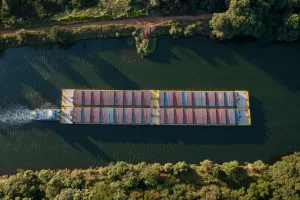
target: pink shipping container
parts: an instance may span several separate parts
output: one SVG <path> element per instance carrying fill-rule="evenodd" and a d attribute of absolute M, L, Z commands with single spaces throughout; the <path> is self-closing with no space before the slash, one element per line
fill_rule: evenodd
<path fill-rule="evenodd" d="M 160 108 L 159 111 L 159 118 L 160 124 L 163 124 L 161 125 L 165 124 L 165 118 L 164 120 L 165 114 L 165 108 Z M 154 115 L 154 112 L 151 114 Z M 153 109 L 152 111 L 154 111 Z"/>
<path fill-rule="evenodd" d="M 82 92 L 82 99 L 83 97 L 82 101 L 83 105 L 91 105 L 91 92 L 92 91 L 86 90 Z"/>
<path fill-rule="evenodd" d="M 92 109 L 91 107 L 91 121 L 89 122 L 94 123 L 99 123 L 100 112 L 100 108 L 93 107 Z"/>
<path fill-rule="evenodd" d="M 217 124 L 226 124 L 226 114 L 225 109 L 221 108 L 223 109 L 217 109 L 216 111 L 217 115 L 216 113 L 217 117 Z"/>
<path fill-rule="evenodd" d="M 164 123 L 167 124 L 174 124 L 174 109 L 172 108 L 163 109 L 165 110 L 165 114 L 164 118 L 165 116 Z"/>
<path fill-rule="evenodd" d="M 114 105 L 121 106 L 123 105 L 123 93 L 125 92 L 121 91 L 114 91 Z"/>
<path fill-rule="evenodd" d="M 183 124 L 183 108 L 176 108 L 174 111 L 174 124 Z"/>
<path fill-rule="evenodd" d="M 89 107 L 85 107 L 87 108 L 82 108 L 81 122 L 84 123 L 90 123 L 91 113 L 91 108 Z"/>
<path fill-rule="evenodd" d="M 108 108 L 100 108 L 100 114 L 99 121 L 100 123 L 104 123 L 107 124 L 108 122 Z"/>
<path fill-rule="evenodd" d="M 182 106 L 182 92 L 180 91 L 174 91 L 173 94 L 173 106 L 178 106 L 176 107 Z"/>
<path fill-rule="evenodd" d="M 132 123 L 135 124 L 141 124 L 141 108 L 133 108 Z"/>
<path fill-rule="evenodd" d="M 159 91 L 159 105 L 162 107 L 164 107 L 164 91 Z"/>
<path fill-rule="evenodd" d="M 100 97 L 101 101 L 100 100 L 101 105 L 109 106 L 114 104 L 114 91 L 101 91 Z"/>
<path fill-rule="evenodd" d="M 75 123 L 81 123 L 81 118 L 82 108 L 74 108 L 73 110 L 72 117 L 72 121 Z"/>
<path fill-rule="evenodd" d="M 216 117 L 216 109 L 207 109 L 208 112 L 207 113 L 208 118 L 207 121 L 208 124 L 217 124 Z"/>
<path fill-rule="evenodd" d="M 141 102 L 142 106 L 150 106 L 151 94 L 151 92 L 149 91 L 141 91 Z"/>
<path fill-rule="evenodd" d="M 75 90 L 74 93 L 73 100 L 73 104 L 76 105 L 82 105 L 82 91 L 80 90 Z"/>
<path fill-rule="evenodd" d="M 114 108 L 114 117 L 113 122 L 119 124 L 123 124 L 123 108 Z"/>
<path fill-rule="evenodd" d="M 236 110 L 234 109 L 226 109 L 226 124 L 236 124 Z"/>
<path fill-rule="evenodd" d="M 216 92 L 216 106 L 220 107 L 224 107 L 225 103 L 224 102 L 224 92 Z"/>
<path fill-rule="evenodd" d="M 96 105 L 94 106 L 100 105 L 100 91 L 96 91 L 95 90 L 91 91 L 91 105 Z"/>
<path fill-rule="evenodd" d="M 234 92 L 230 91 L 226 92 L 225 93 L 224 98 L 225 106 L 227 107 L 231 107 L 235 106 L 235 100 L 234 96 L 235 98 Z"/>
<path fill-rule="evenodd" d="M 144 124 L 150 124 L 151 116 L 151 108 L 142 108 L 141 113 L 141 123 Z"/>
<path fill-rule="evenodd" d="M 131 124 L 132 122 L 132 108 L 124 108 L 123 113 L 123 123 L 126 124 Z"/>
<path fill-rule="evenodd" d="M 207 124 L 207 109 L 197 108 L 198 109 L 193 109 L 193 123 L 196 124 Z"/>
<path fill-rule="evenodd" d="M 183 109 L 183 124 L 193 124 L 193 115 L 192 108 L 187 108 Z"/>
<path fill-rule="evenodd" d="M 133 104 L 132 99 L 132 91 L 124 91 L 124 96 L 123 94 L 124 101 L 123 101 L 125 106 L 132 106 L 133 105 L 132 102 Z"/>
<path fill-rule="evenodd" d="M 215 92 L 209 91 L 210 92 L 206 92 L 206 102 L 207 106 L 216 106 L 215 101 L 216 99 Z"/>
<path fill-rule="evenodd" d="M 131 105 L 136 106 L 141 106 L 141 92 L 139 91 L 134 91 L 132 92 L 133 96 L 133 104 Z"/>

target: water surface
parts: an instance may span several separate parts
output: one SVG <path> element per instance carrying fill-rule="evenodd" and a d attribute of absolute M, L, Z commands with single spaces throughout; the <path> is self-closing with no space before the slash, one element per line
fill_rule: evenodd
<path fill-rule="evenodd" d="M 52 168 L 84 168 L 121 160 L 135 163 L 140 161 L 155 162 L 175 162 L 184 160 L 190 163 L 197 163 L 204 159 L 209 159 L 217 162 L 235 160 L 242 162 L 260 159 L 266 160 L 300 150 L 300 130 L 300 81 L 298 77 L 300 64 L 299 56 L 300 44 L 276 44 L 262 41 L 234 42 L 219 43 L 204 37 L 196 37 L 189 39 L 172 40 L 168 37 L 159 38 L 158 50 L 148 59 L 141 59 L 136 53 L 135 47 L 130 45 L 126 39 L 114 39 L 81 41 L 69 48 L 56 45 L 50 45 L 39 47 L 12 48 L 0 53 L 0 119 L 0 172 L 13 172 L 19 168 L 31 169 Z M 23 115 L 30 109 L 41 108 L 55 108 L 60 107 L 61 88 L 118 89 L 152 89 L 203 90 L 249 90 L 252 121 L 252 127 L 186 127 L 83 125 L 62 125 L 56 122 L 33 122 L 25 124 Z M 9 112 L 24 125 L 13 127 L 4 122 Z"/>

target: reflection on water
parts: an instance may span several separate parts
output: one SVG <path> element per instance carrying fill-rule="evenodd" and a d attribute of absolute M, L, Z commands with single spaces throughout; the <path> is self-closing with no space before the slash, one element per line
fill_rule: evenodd
<path fill-rule="evenodd" d="M 56 122 L 32 122 L 13 129 L 0 129 L 0 171 L 10 172 L 18 168 L 76 168 L 94 166 L 120 160 L 131 162 L 175 162 L 181 160 L 193 163 L 206 159 L 217 161 L 226 161 L 230 160 L 249 161 L 260 159 L 268 160 L 268 158 L 299 150 L 300 130 L 299 108 L 300 97 L 299 64 L 298 53 L 300 49 L 300 44 L 274 44 L 260 41 L 220 43 L 203 37 L 195 37 L 191 39 L 172 40 L 167 37 L 159 38 L 158 49 L 151 57 L 142 59 L 137 55 L 134 46 L 128 46 L 127 39 L 87 40 L 68 47 L 53 45 L 8 49 L 0 56 L 0 123 L 4 128 L 3 121 L 8 124 L 16 120 L 24 123 L 27 119 L 23 114 L 35 108 L 60 108 L 61 88 L 118 89 L 140 89 L 215 90 L 249 90 L 252 122 L 251 127 L 190 127 L 150 126 L 68 125 L 62 125 Z"/>

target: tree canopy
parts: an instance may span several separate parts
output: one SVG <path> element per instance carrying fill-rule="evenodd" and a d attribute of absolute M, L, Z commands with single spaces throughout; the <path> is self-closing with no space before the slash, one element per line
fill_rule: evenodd
<path fill-rule="evenodd" d="M 169 199 L 201 199 L 206 200 L 210 199 L 215 200 L 237 199 L 246 200 L 257 199 L 274 200 L 278 199 L 295 200 L 300 199 L 300 153 L 295 153 L 292 155 L 283 157 L 281 160 L 272 165 L 268 165 L 262 161 L 258 161 L 241 165 L 236 161 L 228 162 L 221 164 L 214 163 L 208 160 L 201 162 L 198 165 L 194 164 L 189 165 L 184 162 L 179 162 L 175 164 L 169 163 L 162 165 L 157 163 L 151 164 L 146 163 L 132 164 L 121 162 L 104 167 L 82 170 L 84 169 L 64 170 L 43 170 L 39 171 L 25 170 L 18 170 L 17 174 L 13 175 L 4 175 L 0 176 L 0 199 L 6 200 L 11 199 L 25 199 L 29 200 L 42 199 L 69 200 L 128 199 Z"/>

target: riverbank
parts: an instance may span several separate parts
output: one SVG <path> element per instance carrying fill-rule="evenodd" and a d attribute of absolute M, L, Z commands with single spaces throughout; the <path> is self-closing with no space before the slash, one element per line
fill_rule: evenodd
<path fill-rule="evenodd" d="M 204 15 L 195 17 L 189 16 L 173 17 L 147 18 L 117 20 L 115 24 L 110 24 L 112 21 L 92 22 L 88 23 L 83 26 L 80 24 L 61 27 L 57 26 L 52 27 L 44 27 L 26 30 L 23 29 L 19 30 L 2 30 L 2 34 L 0 36 L 0 49 L 5 49 L 11 47 L 15 47 L 27 45 L 40 45 L 57 42 L 64 45 L 68 45 L 80 40 L 87 39 L 101 39 L 115 37 L 124 37 L 133 36 L 136 43 L 137 51 L 141 56 L 145 56 L 149 55 L 155 51 L 157 36 L 170 34 L 174 38 L 178 38 L 181 36 L 189 37 L 196 34 L 208 35 L 210 31 L 209 22 L 210 15 Z"/>
<path fill-rule="evenodd" d="M 18 170 L 17 175 L 2 175 L 0 178 L 0 197 L 4 199 L 28 198 L 37 199 L 275 199 L 300 199 L 300 179 L 299 177 L 300 153 L 295 153 L 289 156 L 286 156 L 272 165 L 269 165 L 260 160 L 254 162 L 241 165 L 236 161 L 226 162 L 222 164 L 217 164 L 206 159 L 198 164 L 193 164 L 189 165 L 184 162 L 179 162 L 175 164 L 167 163 L 163 165 L 158 163 L 150 164 L 144 162 L 136 164 L 131 164 L 124 162 L 120 162 L 104 167 L 86 169 L 64 170 L 43 170 L 34 172 L 31 170 Z"/>

